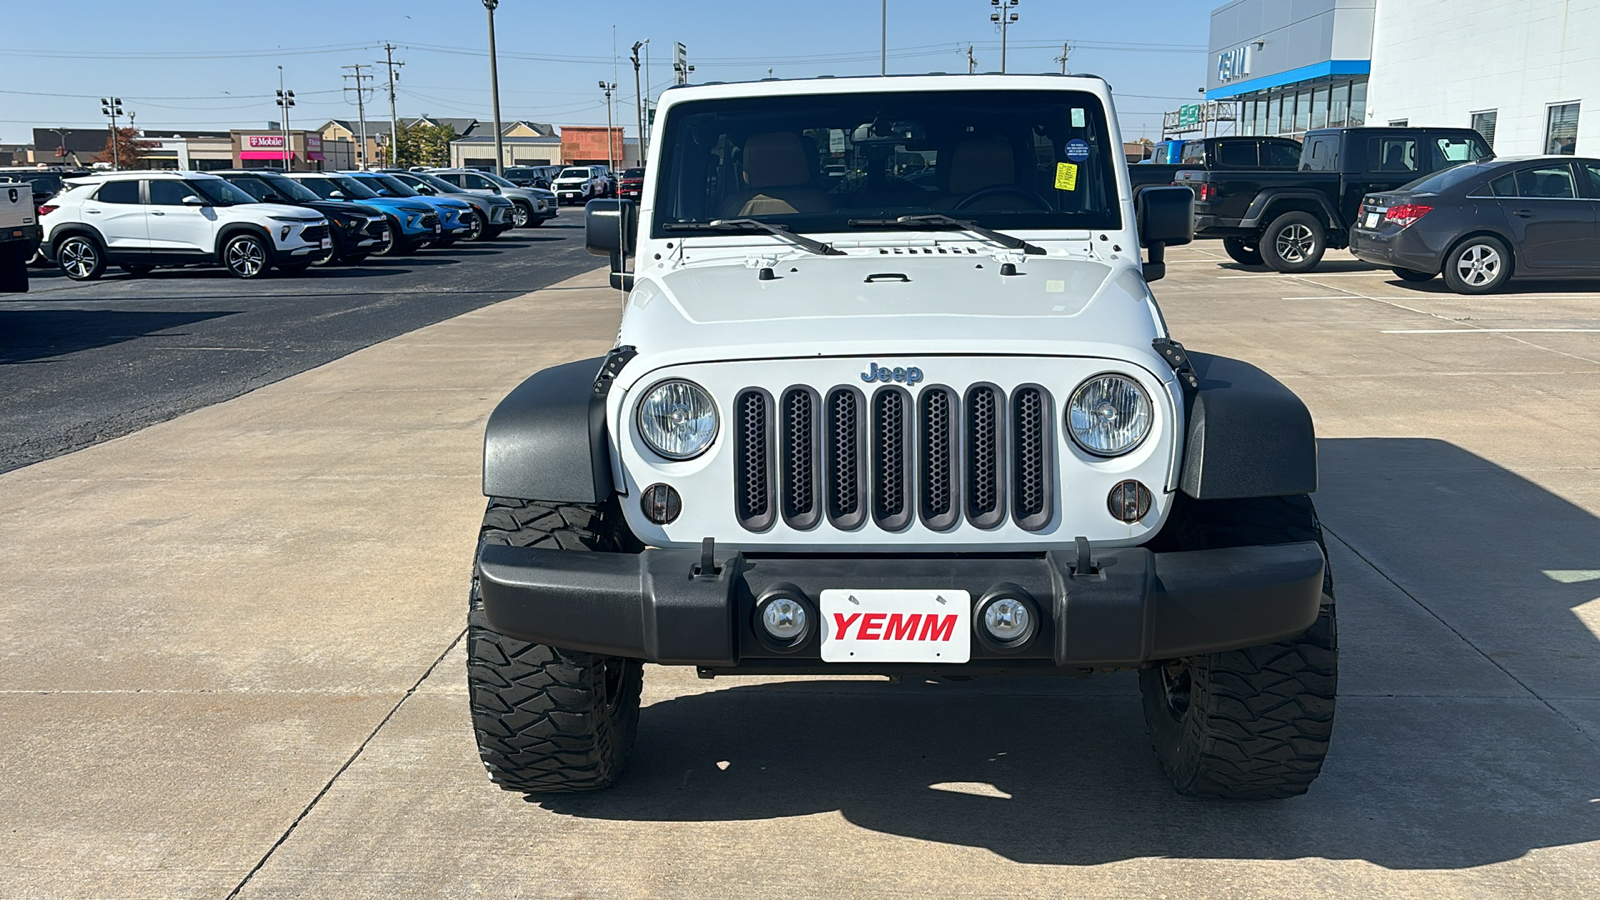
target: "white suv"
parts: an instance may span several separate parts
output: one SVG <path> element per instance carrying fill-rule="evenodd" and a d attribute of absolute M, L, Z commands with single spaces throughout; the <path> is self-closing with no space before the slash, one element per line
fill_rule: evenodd
<path fill-rule="evenodd" d="M 559 203 L 584 203 L 591 199 L 603 197 L 607 194 L 607 181 L 600 173 L 600 167 L 590 166 L 564 168 L 552 184 L 551 190 L 556 193 Z"/>
<path fill-rule="evenodd" d="M 73 180 L 40 211 L 44 247 L 69 278 L 80 281 L 98 279 L 107 264 L 117 264 L 130 274 L 141 275 L 161 265 L 217 264 L 242 279 L 259 277 L 275 266 L 284 272 L 301 272 L 332 245 L 327 220 L 319 213 L 300 207 L 260 202 L 223 179 L 203 172 L 122 172 Z"/>

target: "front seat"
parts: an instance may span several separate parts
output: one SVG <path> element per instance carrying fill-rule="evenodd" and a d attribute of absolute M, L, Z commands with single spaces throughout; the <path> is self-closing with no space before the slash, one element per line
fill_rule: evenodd
<path fill-rule="evenodd" d="M 1010 142 L 993 138 L 968 138 L 957 142 L 950 154 L 948 189 L 950 195 L 934 204 L 941 208 L 952 208 L 971 194 L 990 187 L 1016 185 L 1015 157 Z M 1013 195 L 998 194 L 974 203 L 969 209 L 1015 209 L 1018 199 Z"/>
<path fill-rule="evenodd" d="M 748 189 L 725 200 L 720 214 L 724 217 L 774 215 L 825 212 L 833 208 L 825 194 L 815 186 L 801 136 L 792 132 L 772 132 L 750 136 L 742 147 L 743 177 Z"/>

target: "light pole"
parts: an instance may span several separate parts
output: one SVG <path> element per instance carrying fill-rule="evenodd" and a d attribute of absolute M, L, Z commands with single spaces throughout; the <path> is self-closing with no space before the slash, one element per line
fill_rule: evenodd
<path fill-rule="evenodd" d="M 880 68 L 880 75 L 886 75 L 886 62 L 887 40 L 886 36 L 887 28 L 887 0 L 882 0 L 881 7 L 881 45 Z"/>
<path fill-rule="evenodd" d="M 636 90 L 636 102 L 638 122 L 638 135 L 640 150 L 640 161 L 642 165 L 647 157 L 645 131 L 644 104 L 640 86 L 640 74 L 641 62 L 639 51 L 649 43 L 648 39 L 645 41 L 635 42 L 632 48 L 631 59 L 635 74 Z"/>
<path fill-rule="evenodd" d="M 613 140 L 614 139 L 611 98 L 616 86 L 614 82 L 609 83 L 603 80 L 599 82 L 599 87 L 605 92 L 607 115 L 607 134 L 609 169 L 614 175 L 616 168 L 616 150 Z"/>
<path fill-rule="evenodd" d="M 1002 60 L 1001 73 L 1005 74 L 1007 70 L 1007 31 L 1009 24 L 1015 23 L 1018 19 L 1018 15 L 1014 10 L 1020 0 L 990 0 L 992 6 L 997 10 L 991 14 L 990 20 L 1000 27 L 1002 38 Z"/>
<path fill-rule="evenodd" d="M 111 97 L 109 98 L 101 98 L 102 108 L 102 113 L 111 119 L 110 131 L 113 154 L 113 170 L 120 169 L 119 152 L 120 135 L 117 130 L 117 119 L 123 112 L 120 98 Z"/>
<path fill-rule="evenodd" d="M 283 159 L 285 171 L 292 171 L 290 125 L 289 121 L 290 115 L 289 111 L 295 104 L 295 98 L 294 91 L 283 89 L 283 68 L 280 64 L 278 68 L 280 75 L 280 87 L 277 92 L 276 103 L 282 111 Z"/>
<path fill-rule="evenodd" d="M 488 16 L 488 32 L 493 118 L 494 130 L 495 174 L 503 176 L 503 149 L 500 104 L 498 89 L 496 45 L 495 41 L 494 12 L 500 0 L 483 0 Z"/>

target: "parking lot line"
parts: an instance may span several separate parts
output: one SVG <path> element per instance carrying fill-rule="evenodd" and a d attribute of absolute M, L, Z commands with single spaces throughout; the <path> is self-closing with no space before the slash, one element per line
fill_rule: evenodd
<path fill-rule="evenodd" d="M 1600 333 L 1600 328 L 1464 328 L 1462 329 L 1429 329 L 1385 330 L 1380 333 L 1387 334 L 1450 334 L 1473 333 L 1506 334 L 1531 333 Z"/>

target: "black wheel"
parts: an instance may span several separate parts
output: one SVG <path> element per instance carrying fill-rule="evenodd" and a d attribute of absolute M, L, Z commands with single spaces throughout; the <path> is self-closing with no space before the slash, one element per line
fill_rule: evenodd
<path fill-rule="evenodd" d="M 1481 235 L 1468 238 L 1452 248 L 1446 256 L 1443 271 L 1444 280 L 1451 290 L 1460 294 L 1483 294 L 1493 292 L 1501 288 L 1511 275 L 1513 261 L 1510 251 L 1502 241 L 1491 236 Z"/>
<path fill-rule="evenodd" d="M 135 277 L 142 277 L 148 275 L 154 268 L 154 266 L 145 264 L 123 264 L 119 267 L 129 275 Z"/>
<path fill-rule="evenodd" d="M 60 268 L 68 278 L 77 281 L 88 281 L 98 279 L 105 269 L 105 256 L 98 243 L 91 238 L 81 235 L 71 235 L 56 245 L 55 257 Z"/>
<path fill-rule="evenodd" d="M 1392 269 L 1395 275 L 1404 280 L 1409 282 L 1420 283 L 1427 282 L 1433 279 L 1437 273 L 1414 270 L 1396 267 Z"/>
<path fill-rule="evenodd" d="M 1241 237 L 1226 237 L 1223 242 L 1224 248 L 1229 257 L 1241 265 L 1258 266 L 1263 265 L 1263 258 L 1260 250 L 1256 244 Z"/>
<path fill-rule="evenodd" d="M 1261 236 L 1258 247 L 1265 265 L 1281 273 L 1297 273 L 1309 271 L 1320 262 L 1326 249 L 1326 237 L 1324 227 L 1317 217 L 1309 213 L 1296 211 L 1280 215 L 1269 224 Z"/>
<path fill-rule="evenodd" d="M 403 239 L 400 224 L 397 218 L 391 215 L 385 215 L 388 226 L 386 230 L 387 237 L 380 240 L 372 252 L 378 256 L 389 256 L 400 255 L 403 251 Z"/>
<path fill-rule="evenodd" d="M 322 252 L 309 264 L 321 267 L 333 265 L 345 259 L 343 241 L 338 235 L 337 227 L 329 223 L 333 231 L 329 248 Z"/>
<path fill-rule="evenodd" d="M 639 716 L 642 662 L 530 643 L 503 636 L 488 625 L 475 573 L 470 592 L 467 645 L 470 706 L 479 753 L 491 780 L 505 789 L 534 793 L 563 793 L 599 790 L 612 785 L 621 774 L 632 748 Z M 603 507 L 495 499 L 489 503 L 480 532 L 480 543 L 557 549 L 569 552 L 637 552 L 614 504 Z"/>
<path fill-rule="evenodd" d="M 464 216 L 469 226 L 469 230 L 465 236 L 465 240 L 472 241 L 484 240 L 487 230 L 483 218 L 474 212 Z"/>
<path fill-rule="evenodd" d="M 1160 765 L 1180 793 L 1192 796 L 1247 800 L 1276 799 L 1302 795 L 1319 774 L 1330 743 L 1335 707 L 1338 647 L 1331 569 L 1325 569 L 1321 614 L 1303 635 L 1271 644 L 1177 660 L 1139 673 L 1147 729 Z M 1198 502 L 1182 497 L 1160 539 L 1165 548 L 1184 550 L 1314 541 L 1323 546 L 1321 529 L 1308 496 Z"/>
<path fill-rule="evenodd" d="M 277 266 L 279 273 L 285 276 L 296 276 L 304 273 L 315 263 L 309 262 L 305 262 Z"/>
<path fill-rule="evenodd" d="M 532 222 L 534 213 L 530 205 L 522 202 L 516 202 L 513 207 L 512 214 L 512 226 L 516 228 L 523 228 L 530 227 Z"/>
<path fill-rule="evenodd" d="M 262 277 L 270 268 L 268 250 L 263 239 L 252 234 L 239 234 L 229 239 L 225 245 L 222 254 L 222 264 L 235 277 L 247 280 Z"/>

